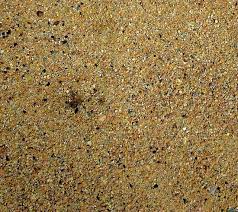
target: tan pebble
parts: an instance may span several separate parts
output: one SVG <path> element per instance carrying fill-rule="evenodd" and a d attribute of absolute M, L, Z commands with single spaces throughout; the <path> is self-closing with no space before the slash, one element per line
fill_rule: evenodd
<path fill-rule="evenodd" d="M 180 79 L 176 79 L 176 81 L 177 85 L 181 85 L 182 84 L 182 80 Z"/>
<path fill-rule="evenodd" d="M 0 155 L 1 157 L 5 156 L 7 152 L 7 148 L 4 146 L 0 146 Z"/>
<path fill-rule="evenodd" d="M 5 174 L 5 172 L 3 168 L 0 168 L 0 177 L 3 177 Z"/>
<path fill-rule="evenodd" d="M 100 116 L 98 120 L 101 122 L 104 122 L 106 119 L 106 115 L 102 115 L 104 116 Z"/>

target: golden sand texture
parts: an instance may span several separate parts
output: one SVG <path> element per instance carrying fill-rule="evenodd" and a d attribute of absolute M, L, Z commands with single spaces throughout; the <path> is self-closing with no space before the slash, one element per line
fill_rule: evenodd
<path fill-rule="evenodd" d="M 0 211 L 136 211 L 222 211 L 235 212 L 238 205 L 238 100 L 237 96 L 238 68 L 238 0 L 84 0 L 80 1 L 66 0 L 0 0 L 0 195 Z"/>

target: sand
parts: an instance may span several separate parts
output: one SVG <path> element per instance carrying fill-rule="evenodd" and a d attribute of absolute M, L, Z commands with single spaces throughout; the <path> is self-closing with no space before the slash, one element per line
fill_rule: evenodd
<path fill-rule="evenodd" d="M 236 212 L 238 205 L 238 101 L 237 97 L 238 67 L 238 2 L 234 0 L 227 1 L 223 0 L 208 1 L 194 0 L 87 0 L 80 1 L 64 0 L 40 1 L 0 0 L 0 188 L 0 211 L 203 211 L 223 211 Z"/>

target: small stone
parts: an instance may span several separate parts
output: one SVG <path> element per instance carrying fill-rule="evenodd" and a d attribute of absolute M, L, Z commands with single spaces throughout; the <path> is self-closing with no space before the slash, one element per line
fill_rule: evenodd
<path fill-rule="evenodd" d="M 155 189 L 159 187 L 157 183 L 155 184 L 154 184 L 153 188 Z"/>
<path fill-rule="evenodd" d="M 66 44 L 67 42 L 67 40 L 63 40 L 62 43 L 62 44 Z"/>
<path fill-rule="evenodd" d="M 37 11 L 36 13 L 38 17 L 42 17 L 44 14 L 44 12 L 42 11 Z"/>
<path fill-rule="evenodd" d="M 77 107 L 74 112 L 76 113 L 74 114 L 78 113 L 79 110 L 78 107 Z"/>
<path fill-rule="evenodd" d="M 215 186 L 213 186 L 209 188 L 209 192 L 211 195 L 215 195 L 218 191 L 218 188 Z"/>
<path fill-rule="evenodd" d="M 98 118 L 98 119 L 100 122 L 104 122 L 106 119 L 106 115 L 103 115 Z"/>
<path fill-rule="evenodd" d="M 176 79 L 176 83 L 177 85 L 181 85 L 182 84 L 182 80 L 180 79 Z"/>
<path fill-rule="evenodd" d="M 89 146 L 93 145 L 92 144 L 92 141 L 90 140 L 88 140 L 86 144 Z"/>
<path fill-rule="evenodd" d="M 0 177 L 3 177 L 5 174 L 5 172 L 3 168 L 0 168 Z"/>
<path fill-rule="evenodd" d="M 238 208 L 230 208 L 226 210 L 228 211 L 226 212 L 238 212 Z"/>
<path fill-rule="evenodd" d="M 60 21 L 56 21 L 52 24 L 56 26 L 59 25 Z"/>
<path fill-rule="evenodd" d="M 186 198 L 182 198 L 184 204 L 188 203 L 188 200 Z"/>

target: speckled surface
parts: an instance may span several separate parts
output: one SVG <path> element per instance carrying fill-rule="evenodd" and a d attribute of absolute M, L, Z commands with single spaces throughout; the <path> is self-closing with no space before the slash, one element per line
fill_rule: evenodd
<path fill-rule="evenodd" d="M 238 27 L 238 2 L 234 0 L 227 1 L 223 0 L 208 1 L 196 0 L 114 0 L 82 1 L 51 0 L 33 1 L 0 0 L 0 180 L 0 211 L 7 211 L 235 211 L 238 206 L 238 127 L 237 119 Z"/>

